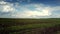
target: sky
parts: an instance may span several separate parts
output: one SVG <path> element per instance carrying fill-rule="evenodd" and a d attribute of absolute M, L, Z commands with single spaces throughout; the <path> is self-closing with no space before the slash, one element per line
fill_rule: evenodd
<path fill-rule="evenodd" d="M 60 0 L 0 0 L 0 18 L 60 18 Z"/>

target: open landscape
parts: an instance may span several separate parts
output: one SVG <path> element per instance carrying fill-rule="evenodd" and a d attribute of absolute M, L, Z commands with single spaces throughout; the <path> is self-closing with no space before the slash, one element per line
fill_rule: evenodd
<path fill-rule="evenodd" d="M 60 34 L 60 0 L 0 0 L 0 34 Z"/>
<path fill-rule="evenodd" d="M 12 18 L 0 18 L 0 34 L 60 34 L 60 18 L 53 18 L 41 19 L 24 19 L 20 18 L 22 19 L 14 18 L 16 19 Z"/>

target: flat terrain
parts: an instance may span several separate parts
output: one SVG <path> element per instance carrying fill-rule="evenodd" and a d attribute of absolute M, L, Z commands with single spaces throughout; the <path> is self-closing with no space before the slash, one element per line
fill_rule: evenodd
<path fill-rule="evenodd" d="M 60 18 L 54 18 L 42 19 L 22 19 L 14 18 L 16 19 L 12 18 L 0 18 L 0 34 L 60 34 Z"/>

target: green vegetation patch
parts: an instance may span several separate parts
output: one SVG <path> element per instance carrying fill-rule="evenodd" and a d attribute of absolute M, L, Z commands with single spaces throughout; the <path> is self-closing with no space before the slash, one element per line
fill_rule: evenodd
<path fill-rule="evenodd" d="M 52 27 L 56 25 L 58 25 L 58 23 L 44 23 L 40 24 L 31 24 L 20 26 L 20 25 L 8 27 L 7 29 L 10 30 L 16 30 L 25 29 L 36 28 L 43 28 L 48 27 Z"/>

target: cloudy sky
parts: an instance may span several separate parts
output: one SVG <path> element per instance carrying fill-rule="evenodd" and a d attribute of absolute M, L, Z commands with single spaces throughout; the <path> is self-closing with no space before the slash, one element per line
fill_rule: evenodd
<path fill-rule="evenodd" d="M 0 18 L 60 18 L 60 0 L 0 0 Z"/>

